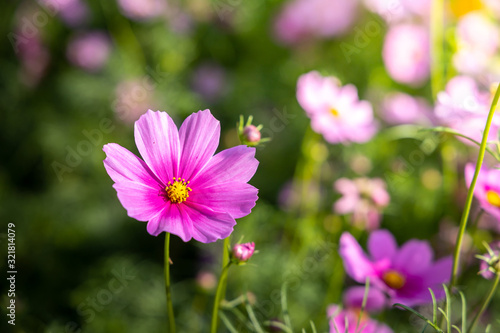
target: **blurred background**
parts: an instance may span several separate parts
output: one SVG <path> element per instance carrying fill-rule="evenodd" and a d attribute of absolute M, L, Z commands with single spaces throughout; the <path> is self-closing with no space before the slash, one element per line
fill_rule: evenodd
<path fill-rule="evenodd" d="M 258 252 L 248 265 L 231 268 L 226 299 L 235 301 L 235 308 L 246 318 L 240 296 L 247 293 L 260 321 L 281 320 L 281 286 L 288 283 L 288 307 L 296 329 L 309 328 L 310 319 L 321 332 L 328 331 L 327 304 L 341 303 L 342 290 L 353 281 L 346 279 L 336 250 L 340 233 L 348 229 L 365 244 L 367 228 L 352 226 L 349 216 L 335 214 L 331 206 L 341 195 L 332 188 L 336 178 L 374 177 L 384 179 L 391 201 L 384 210 L 381 224 L 395 235 L 400 244 L 413 237 L 430 240 L 438 257 L 451 254 L 466 192 L 463 177 L 463 165 L 477 154 L 477 148 L 456 140 L 451 135 L 414 131 L 410 125 L 434 126 L 439 124 L 432 108 L 437 94 L 452 76 L 466 74 L 487 90 L 500 71 L 497 53 L 500 10 L 497 1 L 456 1 L 312 0 L 185 0 L 45 0 L 3 2 L 1 11 L 0 78 L 1 129 L 0 134 L 0 208 L 2 259 L 7 247 L 7 223 L 16 224 L 16 326 L 7 325 L 5 314 L 0 322 L 1 332 L 158 332 L 167 329 L 163 277 L 163 234 L 155 238 L 147 233 L 146 225 L 128 217 L 103 166 L 103 144 L 115 142 L 137 154 L 132 125 L 147 109 L 167 111 L 179 126 L 190 113 L 209 108 L 222 125 L 220 150 L 239 144 L 236 125 L 240 115 L 253 115 L 255 124 L 263 124 L 262 136 L 272 140 L 257 148 L 258 171 L 250 183 L 259 189 L 259 199 L 251 215 L 239 220 L 231 240 L 255 241 Z M 296 100 L 297 78 L 312 70 L 337 77 L 342 84 L 355 84 L 360 98 L 371 102 L 380 130 L 367 144 L 332 145 L 310 129 L 309 119 Z M 185 243 L 173 235 L 171 253 L 174 304 L 179 332 L 207 332 L 220 265 L 222 241 L 211 244 Z M 423 323 L 404 311 L 390 310 L 377 317 L 398 333 L 422 331 Z M 481 240 L 493 241 L 496 229 L 479 229 L 467 239 L 468 248 L 481 247 Z M 489 281 L 481 280 L 464 291 L 474 304 L 489 288 Z M 253 330 L 238 318 L 238 311 L 227 311 L 227 316 L 241 332 Z M 464 278 L 476 279 L 478 264 L 473 258 Z M 9 301 L 4 277 L 0 302 L 3 314 Z M 500 309 L 499 297 L 495 298 L 489 316 L 493 319 Z M 433 59 L 430 51 L 436 44 L 441 46 Z M 2 273 L 7 271 L 6 260 L 1 260 Z"/>

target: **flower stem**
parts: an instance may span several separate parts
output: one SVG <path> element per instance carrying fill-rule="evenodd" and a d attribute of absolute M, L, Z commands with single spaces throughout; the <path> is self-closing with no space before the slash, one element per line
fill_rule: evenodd
<path fill-rule="evenodd" d="M 175 333 L 176 329 L 175 324 L 175 320 L 172 302 L 171 296 L 170 281 L 170 264 L 171 266 L 170 260 L 169 251 L 170 245 L 170 233 L 167 232 L 165 236 L 165 255 L 164 259 L 165 271 L 165 286 L 166 292 L 167 306 L 169 325 L 169 333 Z"/>
<path fill-rule="evenodd" d="M 223 267 L 220 278 L 219 280 L 214 303 L 212 316 L 211 329 L 210 333 L 216 333 L 217 331 L 218 317 L 218 313 L 221 301 L 224 296 L 225 292 L 224 287 L 226 285 L 227 275 L 228 270 L 232 262 L 230 261 L 229 261 L 226 266 Z"/>
<path fill-rule="evenodd" d="M 481 317 L 485 310 L 488 306 L 492 298 L 495 293 L 499 283 L 500 279 L 500 274 L 496 274 L 496 277 L 493 285 L 479 312 L 477 313 L 472 322 L 467 332 L 472 332 L 473 328 L 474 328 L 476 323 L 480 317 Z"/>
<path fill-rule="evenodd" d="M 435 100 L 438 92 L 442 90 L 444 86 L 445 76 L 445 66 L 446 62 L 443 60 L 444 56 L 444 8 L 445 8 L 443 0 L 434 0 L 431 12 L 431 34 L 432 38 L 431 43 L 431 84 L 432 94 Z"/>
<path fill-rule="evenodd" d="M 500 86 L 498 86 L 496 90 L 488 116 L 480 147 L 474 175 L 468 191 L 465 207 L 461 218 L 460 227 L 455 248 L 451 280 L 450 283 L 449 290 L 452 291 L 456 283 L 462 243 L 467 224 L 473 197 L 474 190 L 479 172 L 481 168 L 485 153 L 487 142 L 492 121 L 500 95 Z"/>

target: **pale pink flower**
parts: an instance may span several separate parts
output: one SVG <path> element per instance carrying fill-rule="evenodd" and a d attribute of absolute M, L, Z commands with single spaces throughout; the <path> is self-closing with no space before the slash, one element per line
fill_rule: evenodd
<path fill-rule="evenodd" d="M 424 98 L 416 97 L 400 92 L 396 92 L 388 95 L 384 98 L 383 102 L 381 115 L 386 122 L 390 124 L 411 124 L 428 125 L 432 124 L 433 110 L 429 103 Z"/>
<path fill-rule="evenodd" d="M 419 1 L 407 0 L 364 0 L 364 4 L 369 10 L 378 14 L 388 23 L 394 23 L 412 19 L 417 17 L 425 21 L 429 20 L 431 5 L 431 0 L 423 0 Z"/>
<path fill-rule="evenodd" d="M 311 126 L 314 131 L 323 135 L 326 141 L 333 143 L 342 143 L 346 144 L 350 142 L 364 143 L 371 139 L 377 130 L 377 124 L 374 119 L 372 107 L 370 103 L 359 99 L 356 87 L 352 83 L 342 87 L 335 77 L 322 77 L 318 72 L 314 71 L 303 75 L 298 79 L 297 88 L 297 97 L 298 101 L 307 114 L 311 119 Z"/>
<path fill-rule="evenodd" d="M 348 31 L 356 19 L 358 11 L 358 0 L 349 1 L 341 0 L 293 0 L 288 2 L 277 17 L 274 26 L 274 33 L 278 40 L 286 44 L 293 44 L 304 40 L 311 37 L 332 37 L 340 35 Z"/>
<path fill-rule="evenodd" d="M 360 313 L 359 309 L 352 309 L 348 308 L 343 310 L 339 305 L 330 305 L 327 310 L 327 314 L 329 319 L 330 333 L 345 333 L 343 332 L 352 333 L 394 333 L 387 325 L 378 322 L 372 319 L 365 314 L 360 318 L 361 313 Z M 359 326 L 357 325 L 359 320 Z"/>
<path fill-rule="evenodd" d="M 391 26 L 385 37 L 383 49 L 383 60 L 386 68 L 390 76 L 397 82 L 414 86 L 422 85 L 428 78 L 430 73 L 430 49 L 429 32 L 425 27 L 414 24 L 400 24 Z"/>
<path fill-rule="evenodd" d="M 352 214 L 352 223 L 359 228 L 364 228 L 370 230 L 374 230 L 380 226 L 381 214 L 382 209 L 388 205 L 390 201 L 390 197 L 386 190 L 386 183 L 381 179 L 377 178 L 373 179 L 365 178 L 359 178 L 352 180 L 345 178 L 340 178 L 334 184 L 334 188 L 343 195 L 333 206 L 334 211 L 339 214 Z"/>
<path fill-rule="evenodd" d="M 435 109 L 435 113 L 440 123 L 453 129 L 479 142 L 481 141 L 490 107 L 490 93 L 487 91 L 481 91 L 476 83 L 472 78 L 465 76 L 456 76 L 447 83 L 445 91 L 438 93 Z M 500 116 L 497 112 L 493 119 L 488 138 L 489 141 L 496 141 L 500 125 Z M 474 145 L 469 140 L 458 138 L 467 144 Z"/>
<path fill-rule="evenodd" d="M 96 31 L 75 35 L 68 44 L 66 53 L 70 62 L 83 69 L 93 72 L 100 70 L 105 65 L 111 51 L 111 47 L 109 37 L 103 32 Z"/>
<path fill-rule="evenodd" d="M 119 7 L 122 13 L 126 16 L 134 20 L 146 20 L 158 17 L 164 14 L 167 8 L 167 4 L 165 0 L 145 0 L 141 1 L 133 0 L 118 0 Z"/>

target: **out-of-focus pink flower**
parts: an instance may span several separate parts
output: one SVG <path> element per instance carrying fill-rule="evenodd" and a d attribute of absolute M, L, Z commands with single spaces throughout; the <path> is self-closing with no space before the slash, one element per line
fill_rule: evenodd
<path fill-rule="evenodd" d="M 89 17 L 90 13 L 89 9 L 86 4 L 80 0 L 40 0 L 41 4 L 49 9 L 51 13 L 56 13 L 59 15 L 66 25 L 73 27 L 78 26 L 86 22 Z"/>
<path fill-rule="evenodd" d="M 113 103 L 114 110 L 119 119 L 125 123 L 130 124 L 134 123 L 143 114 L 150 108 L 157 108 L 157 103 L 154 98 L 153 93 L 153 87 L 148 85 L 145 80 L 131 80 L 127 81 L 124 81 L 119 84 L 115 90 L 116 97 Z"/>
<path fill-rule="evenodd" d="M 207 271 L 201 271 L 197 274 L 196 278 L 196 282 L 198 286 L 204 290 L 205 290 L 209 291 L 214 289 L 215 288 L 217 284 L 217 280 L 216 276 L 212 273 Z"/>
<path fill-rule="evenodd" d="M 365 284 L 367 278 L 370 277 L 370 284 L 384 291 L 390 298 L 390 304 L 399 303 L 409 306 L 429 303 L 433 300 L 427 288 L 432 289 L 437 299 L 443 298 L 445 294 L 441 284 L 446 282 L 450 277 L 452 265 L 452 258 L 448 257 L 433 261 L 433 251 L 428 242 L 414 239 L 407 242 L 399 248 L 392 234 L 386 230 L 376 230 L 370 234 L 368 241 L 369 256 L 364 252 L 359 244 L 350 233 L 344 232 L 341 237 L 339 253 L 343 260 L 346 273 L 357 282 Z"/>
<path fill-rule="evenodd" d="M 458 23 L 456 32 L 457 36 L 458 51 L 453 58 L 453 63 L 459 72 L 467 74 L 480 74 L 485 70 L 498 49 L 499 28 L 485 15 L 478 11 L 469 13 L 462 17 Z"/>
<path fill-rule="evenodd" d="M 39 35 L 36 35 L 31 38 L 23 38 L 22 43 L 19 43 L 18 50 L 18 56 L 21 62 L 21 73 L 20 71 L 21 80 L 28 86 L 36 86 L 41 79 L 45 74 L 51 58 L 50 53 L 42 42 Z"/>
<path fill-rule="evenodd" d="M 387 325 L 378 322 L 372 319 L 365 314 L 360 318 L 361 314 L 359 309 L 350 309 L 348 308 L 343 310 L 339 305 L 330 305 L 327 310 L 327 314 L 329 319 L 330 333 L 342 333 L 346 332 L 351 333 L 392 333 L 393 331 Z"/>
<path fill-rule="evenodd" d="M 348 31 L 356 19 L 359 7 L 357 0 L 348 1 L 340 0 L 294 0 L 287 3 L 278 16 L 274 24 L 274 33 L 278 40 L 286 44 L 293 44 L 311 37 L 332 37 L 340 35 Z"/>
<path fill-rule="evenodd" d="M 410 0 L 364 0 L 364 4 L 369 10 L 378 14 L 388 23 L 394 23 L 411 19 L 415 16 L 425 21 L 429 20 L 431 4 L 431 0 L 414 1 Z"/>
<path fill-rule="evenodd" d="M 255 249 L 255 245 L 254 242 L 250 242 L 252 243 L 248 243 L 238 244 L 234 245 L 232 252 L 233 257 L 237 259 L 239 262 L 243 262 L 247 261 L 251 258 L 254 253 Z"/>
<path fill-rule="evenodd" d="M 478 201 L 482 209 L 494 217 L 500 225 L 500 169 L 489 169 L 486 167 L 482 167 L 479 173 L 474 190 L 474 195 Z M 465 180 L 468 187 L 470 186 L 475 170 L 475 165 L 469 162 L 465 167 Z"/>
<path fill-rule="evenodd" d="M 500 18 L 500 2 L 496 0 L 481 0 L 492 13 L 496 18 Z"/>
<path fill-rule="evenodd" d="M 428 125 L 432 124 L 433 109 L 430 105 L 424 98 L 416 97 L 400 92 L 396 92 L 388 95 L 384 98 L 381 115 L 386 122 L 390 124 L 411 124 Z"/>
<path fill-rule="evenodd" d="M 391 27 L 386 35 L 383 48 L 383 60 L 386 68 L 389 74 L 395 81 L 414 86 L 422 85 L 428 78 L 430 73 L 430 56 L 429 33 L 425 27 L 413 24 L 399 24 Z"/>
<path fill-rule="evenodd" d="M 307 114 L 311 119 L 311 126 L 314 131 L 323 135 L 326 141 L 333 143 L 366 142 L 371 139 L 377 130 L 377 124 L 373 117 L 373 112 L 371 104 L 367 101 L 359 100 L 356 87 L 351 84 L 345 86 L 341 86 L 336 78 L 332 77 L 323 77 L 317 72 L 313 71 L 303 75 L 298 79 L 297 88 L 297 97 L 298 101 Z"/>
<path fill-rule="evenodd" d="M 387 307 L 387 298 L 382 291 L 376 288 L 369 288 L 364 309 L 368 312 L 377 312 L 382 310 Z M 361 309 L 363 304 L 363 300 L 365 295 L 365 286 L 355 286 L 351 287 L 344 292 L 343 299 L 343 303 L 346 308 L 353 309 Z"/>
<path fill-rule="evenodd" d="M 95 31 L 74 36 L 69 43 L 67 47 L 67 56 L 70 62 L 77 66 L 89 71 L 95 72 L 102 68 L 105 64 L 109 56 L 111 49 L 110 41 L 108 37 L 104 32 Z"/>
<path fill-rule="evenodd" d="M 216 102 L 227 90 L 227 77 L 226 72 L 222 66 L 214 63 L 204 63 L 195 69 L 191 80 L 192 84 L 193 90 L 203 97 L 207 102 Z"/>
<path fill-rule="evenodd" d="M 353 214 L 353 224 L 360 228 L 365 228 L 372 231 L 380 226 L 381 210 L 390 203 L 390 197 L 386 190 L 386 183 L 381 179 L 377 178 L 373 179 L 365 178 L 359 178 L 352 180 L 345 178 L 340 178 L 334 184 L 334 189 L 343 195 L 333 206 L 334 211 L 339 214 Z"/>
<path fill-rule="evenodd" d="M 490 106 L 490 93 L 487 91 L 480 91 L 476 83 L 472 78 L 465 76 L 456 76 L 447 83 L 445 91 L 438 93 L 435 111 L 436 116 L 441 124 L 448 126 L 465 135 L 479 142 L 481 141 Z M 497 112 L 494 116 L 488 139 L 490 141 L 496 141 L 500 127 L 500 116 Z M 474 145 L 469 140 L 458 138 L 467 144 Z"/>
<path fill-rule="evenodd" d="M 106 144 L 103 149 L 106 154 L 104 165 L 107 172 L 113 181 L 118 198 L 130 217 L 147 222 L 147 232 L 157 237 L 161 232 L 168 232 L 176 235 L 186 242 L 193 238 L 203 243 L 209 243 L 229 236 L 233 230 L 236 220 L 249 214 L 257 199 L 258 190 L 247 183 L 257 170 L 258 162 L 255 158 L 255 148 L 250 148 L 242 145 L 224 150 L 215 155 L 220 138 L 220 124 L 208 109 L 189 115 L 178 130 L 171 117 L 165 112 L 154 112 L 150 110 L 135 123 L 135 140 L 142 159 L 115 143 Z"/>
<path fill-rule="evenodd" d="M 164 14 L 167 7 L 166 1 L 162 0 L 146 0 L 142 1 L 132 0 L 118 0 L 119 7 L 122 13 L 129 18 L 135 20 L 146 20 L 158 17 Z"/>
<path fill-rule="evenodd" d="M 478 257 L 481 259 L 480 268 L 479 274 L 486 279 L 490 279 L 494 278 L 496 274 L 500 274 L 500 242 L 494 242 L 488 246 L 488 253 L 484 254 Z"/>

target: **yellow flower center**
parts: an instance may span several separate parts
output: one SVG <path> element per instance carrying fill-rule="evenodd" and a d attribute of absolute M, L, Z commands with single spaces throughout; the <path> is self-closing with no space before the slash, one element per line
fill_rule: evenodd
<path fill-rule="evenodd" d="M 488 202 L 492 205 L 496 207 L 500 207 L 500 195 L 495 191 L 490 190 L 486 192 L 486 197 Z"/>
<path fill-rule="evenodd" d="M 336 110 L 338 109 L 336 109 L 332 107 L 331 109 L 330 107 L 330 112 L 334 117 L 338 117 L 339 116 L 339 112 Z"/>
<path fill-rule="evenodd" d="M 189 195 L 189 191 L 193 191 L 189 186 L 188 188 L 189 181 L 186 182 L 185 179 L 177 178 L 173 177 L 173 181 L 169 181 L 165 189 L 168 199 L 173 203 L 180 203 L 186 200 Z"/>
<path fill-rule="evenodd" d="M 398 272 L 394 270 L 387 270 L 383 275 L 383 280 L 386 284 L 388 286 L 393 289 L 401 289 L 405 284 L 406 280 L 404 276 L 403 276 Z"/>

